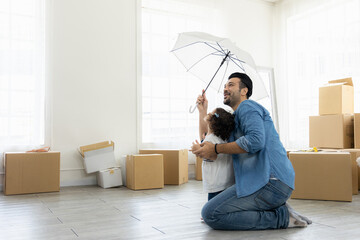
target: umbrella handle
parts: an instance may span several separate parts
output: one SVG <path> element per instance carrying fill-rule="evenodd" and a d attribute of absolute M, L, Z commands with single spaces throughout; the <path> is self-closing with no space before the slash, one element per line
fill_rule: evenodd
<path fill-rule="evenodd" d="M 189 111 L 191 113 L 193 113 L 197 107 L 198 105 L 198 103 L 196 103 L 195 107 L 190 106 Z"/>

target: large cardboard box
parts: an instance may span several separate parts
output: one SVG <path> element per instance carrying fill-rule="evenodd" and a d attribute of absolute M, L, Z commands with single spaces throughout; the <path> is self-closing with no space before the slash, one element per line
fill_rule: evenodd
<path fill-rule="evenodd" d="M 352 168 L 352 189 L 353 195 L 357 195 L 359 193 L 358 189 L 359 191 L 358 177 L 359 179 L 358 172 L 358 168 L 356 160 L 359 156 L 360 158 L 360 149 L 321 149 L 321 151 L 334 152 L 334 151 L 341 152 L 349 152 L 351 156 Z"/>
<path fill-rule="evenodd" d="M 202 181 L 202 166 L 203 158 L 197 157 L 196 156 L 195 167 L 195 179 L 199 181 Z"/>
<path fill-rule="evenodd" d="M 115 167 L 117 167 L 115 160 L 114 151 L 114 142 L 110 141 L 105 141 L 103 142 L 97 143 L 80 147 L 80 154 L 82 155 L 84 163 L 84 168 L 86 172 L 87 173 L 91 173 L 110 168 Z"/>
<path fill-rule="evenodd" d="M 5 169 L 4 194 L 6 195 L 21 194 L 33 193 L 50 192 L 55 192 L 60 190 L 60 152 L 33 152 L 29 153 L 4 153 L 4 165 Z"/>
<path fill-rule="evenodd" d="M 329 80 L 328 85 L 319 88 L 319 115 L 344 114 L 354 114 L 354 90 L 352 80 L 351 78 L 346 78 L 342 79 L 330 81 Z"/>
<path fill-rule="evenodd" d="M 170 185 L 179 185 L 188 182 L 188 149 L 174 150 L 152 149 L 144 149 L 139 151 L 140 154 L 163 154 L 164 158 L 164 183 Z"/>
<path fill-rule="evenodd" d="M 354 148 L 354 121 L 353 115 L 349 114 L 342 114 L 338 115 L 311 116 L 309 116 L 309 147 L 326 148 Z"/>
<path fill-rule="evenodd" d="M 141 154 L 139 155 L 127 155 L 126 164 L 126 184 L 129 189 L 138 190 L 143 189 L 164 188 L 163 155 L 159 154 Z"/>
<path fill-rule="evenodd" d="M 299 199 L 327 200 L 344 201 L 352 201 L 352 166 L 350 153 L 346 152 L 290 152 L 290 159 L 295 171 L 295 189 L 290 198 Z"/>
<path fill-rule="evenodd" d="M 289 158 L 289 153 L 295 151 L 297 151 L 297 149 L 286 149 L 287 154 L 287 158 Z M 305 151 L 304 150 L 304 152 L 305 152 Z"/>
<path fill-rule="evenodd" d="M 355 113 L 354 116 L 354 148 L 359 149 L 360 149 L 360 113 Z M 360 191 L 360 167 L 358 167 L 358 185 Z"/>
<path fill-rule="evenodd" d="M 108 169 L 102 170 L 97 173 L 97 179 L 98 185 L 102 187 L 102 188 L 106 188 L 117 187 L 122 185 L 122 180 L 121 169 L 119 168 L 112 168 Z"/>
<path fill-rule="evenodd" d="M 351 154 L 352 168 L 352 190 L 354 195 L 357 195 L 359 192 L 359 182 L 358 184 L 359 179 L 358 168 L 356 160 L 359 156 L 360 158 L 360 149 L 344 149 L 340 151 L 347 152 L 348 152 Z"/>
<path fill-rule="evenodd" d="M 360 149 L 360 113 L 355 113 L 354 116 L 354 148 L 359 149 Z"/>

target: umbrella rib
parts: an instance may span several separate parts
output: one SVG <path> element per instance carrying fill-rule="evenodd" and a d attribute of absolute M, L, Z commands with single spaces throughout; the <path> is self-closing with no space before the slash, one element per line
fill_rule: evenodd
<path fill-rule="evenodd" d="M 231 61 L 245 72 L 245 70 L 241 63 L 245 63 L 245 62 L 237 58 L 235 58 L 231 56 L 229 56 L 229 57 Z M 225 51 L 218 42 L 216 42 L 219 47 L 224 54 L 225 54 Z M 234 59 L 238 60 L 240 63 L 240 65 L 235 62 Z M 226 69 L 228 67 L 228 63 L 227 61 L 227 65 Z M 229 53 L 230 53 L 230 52 L 228 49 Z M 233 55 L 235 54 L 230 54 Z"/>
<path fill-rule="evenodd" d="M 191 43 L 180 47 L 175 49 L 171 50 L 171 52 L 174 52 L 180 49 L 196 44 L 201 43 L 203 43 L 207 45 L 215 50 L 219 52 L 222 52 L 220 51 L 214 47 L 209 44 L 209 43 L 202 41 L 197 41 L 192 43 Z"/>
<path fill-rule="evenodd" d="M 211 55 L 215 54 L 213 53 L 211 53 L 203 57 L 197 61 L 192 65 L 188 68 L 187 67 L 187 71 L 191 71 L 189 70 L 191 69 L 200 62 L 204 59 Z"/>
<path fill-rule="evenodd" d="M 172 50 L 170 51 L 173 52 L 186 47 L 199 43 L 201 41 L 196 41 L 198 42 L 194 42 L 180 47 Z"/>
<path fill-rule="evenodd" d="M 207 42 L 202 42 L 207 45 L 211 48 L 212 48 L 218 52 L 223 53 L 221 54 L 226 54 L 218 43 L 217 41 L 216 43 L 220 48 L 221 50 L 218 49 L 212 46 Z"/>
<path fill-rule="evenodd" d="M 226 55 L 227 54 L 222 53 L 218 54 L 220 53 L 214 53 L 211 55 L 221 56 L 222 56 L 222 57 Z"/>
<path fill-rule="evenodd" d="M 241 63 L 240 62 L 240 66 L 239 64 L 235 62 L 233 57 L 229 57 L 230 60 L 236 65 L 240 68 L 245 72 L 245 70 Z M 241 62 L 246 63 L 236 58 L 235 59 L 240 61 Z"/>
<path fill-rule="evenodd" d="M 220 47 L 218 48 L 220 48 L 222 53 L 225 54 L 227 53 L 225 51 L 218 42 L 215 43 Z M 228 49 L 228 51 L 229 51 L 229 50 Z"/>
<path fill-rule="evenodd" d="M 232 55 L 228 57 L 231 58 L 232 58 L 232 59 L 237 61 L 241 63 L 246 63 L 246 62 L 242 60 L 235 56 L 237 55 L 233 54 L 230 54 Z"/>

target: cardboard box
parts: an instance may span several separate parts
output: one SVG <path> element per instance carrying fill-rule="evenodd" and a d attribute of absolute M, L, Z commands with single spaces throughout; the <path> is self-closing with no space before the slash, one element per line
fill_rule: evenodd
<path fill-rule="evenodd" d="M 195 179 L 199 181 L 202 181 L 202 166 L 203 158 L 197 157 L 196 156 L 195 167 Z"/>
<path fill-rule="evenodd" d="M 286 149 L 287 155 L 288 160 L 289 158 L 289 153 L 295 151 L 297 151 L 297 149 Z"/>
<path fill-rule="evenodd" d="M 354 114 L 354 90 L 352 80 L 351 78 L 346 78 L 344 79 L 335 80 L 327 82 L 330 84 L 319 88 L 319 115 L 343 114 Z"/>
<path fill-rule="evenodd" d="M 86 173 L 91 173 L 110 168 L 114 167 L 118 167 L 115 161 L 114 150 L 114 142 L 110 141 L 105 141 L 99 143 L 83 146 L 80 147 L 80 154 L 82 155 L 83 159 L 84 166 Z"/>
<path fill-rule="evenodd" d="M 340 151 L 347 152 L 349 152 L 351 156 L 352 166 L 352 190 L 354 195 L 358 195 L 359 191 L 359 185 L 358 180 L 359 182 L 358 170 L 358 166 L 356 160 L 359 156 L 360 158 L 360 149 L 344 149 Z"/>
<path fill-rule="evenodd" d="M 358 181 L 358 168 L 356 160 L 359 156 L 360 158 L 360 149 L 321 149 L 321 151 L 332 152 L 336 151 L 339 152 L 349 152 L 351 156 L 352 166 L 352 189 L 353 195 L 358 195 L 359 186 Z"/>
<path fill-rule="evenodd" d="M 354 116 L 354 148 L 359 149 L 360 149 L 360 113 L 355 113 Z M 360 191 L 360 167 L 358 167 L 358 185 Z"/>
<path fill-rule="evenodd" d="M 360 149 L 360 113 L 355 113 L 354 116 L 354 148 L 359 149 Z"/>
<path fill-rule="evenodd" d="M 109 168 L 111 169 L 102 170 L 97 173 L 97 179 L 98 185 L 102 187 L 103 188 L 108 188 L 121 186 L 123 184 L 122 181 L 121 169 L 119 168 Z"/>
<path fill-rule="evenodd" d="M 350 153 L 344 152 L 290 152 L 290 159 L 295 171 L 295 189 L 290 198 L 299 199 L 327 200 L 344 201 L 352 201 L 352 166 Z"/>
<path fill-rule="evenodd" d="M 349 114 L 343 114 L 341 115 L 335 115 L 313 116 L 309 116 L 309 147 L 326 148 L 354 148 L 354 124 L 353 115 Z"/>
<path fill-rule="evenodd" d="M 188 182 L 188 149 L 175 150 L 171 150 L 149 149 L 144 149 L 139 151 L 140 154 L 163 154 L 164 158 L 164 183 L 171 185 L 179 185 Z"/>
<path fill-rule="evenodd" d="M 143 189 L 164 188 L 164 180 L 163 155 L 159 154 L 143 154 L 141 155 L 128 155 L 126 161 L 126 184 L 129 189 L 138 190 Z"/>
<path fill-rule="evenodd" d="M 30 153 L 4 153 L 4 166 L 5 170 L 4 193 L 6 195 L 21 194 L 48 192 L 55 192 L 60 190 L 60 152 L 32 152 Z"/>

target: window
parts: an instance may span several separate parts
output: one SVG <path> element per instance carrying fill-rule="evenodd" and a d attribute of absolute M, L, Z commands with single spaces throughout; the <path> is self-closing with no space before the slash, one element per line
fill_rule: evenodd
<path fill-rule="evenodd" d="M 279 128 L 278 115 L 276 97 L 275 87 L 275 83 L 273 69 L 269 68 L 262 67 L 258 67 L 257 70 L 260 77 L 262 79 L 269 97 L 267 97 L 262 99 L 258 101 L 258 102 L 268 110 L 273 121 L 276 129 L 279 133 Z"/>
<path fill-rule="evenodd" d="M 197 97 L 206 86 L 206 84 L 188 73 L 178 60 L 170 52 L 176 40 L 178 33 L 189 31 L 205 31 L 216 35 L 216 24 L 213 20 L 217 13 L 215 8 L 199 6 L 194 3 L 177 1 L 157 0 L 143 0 L 142 3 L 142 142 L 148 146 L 182 148 L 187 148 L 191 145 L 191 141 L 198 138 L 198 113 L 189 114 L 189 107 L 195 103 Z M 214 89 L 209 89 L 207 93 L 209 100 L 209 109 L 216 108 L 215 104 L 221 102 L 221 100 L 214 100 L 219 96 Z"/>
<path fill-rule="evenodd" d="M 44 70 L 45 47 L 44 46 L 44 0 L 2 0 L 0 3 L 0 141 L 1 151 L 15 149 L 21 149 L 21 147 L 39 146 L 44 144 L 45 126 L 44 120 L 45 110 L 45 103 L 44 99 L 45 93 Z"/>
<path fill-rule="evenodd" d="M 352 77 L 354 83 L 355 95 L 355 111 L 359 112 L 360 92 L 359 86 L 360 74 L 360 3 L 356 0 L 347 0 L 343 1 L 333 1 L 312 9 L 304 13 L 288 18 L 287 23 L 287 59 L 287 77 L 286 81 L 288 94 L 288 112 L 287 147 L 292 148 L 303 148 L 308 146 L 309 134 L 309 116 L 318 115 L 318 92 L 319 87 L 328 81 L 348 77 Z"/>

